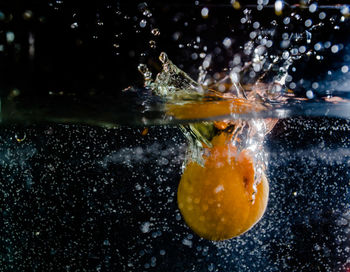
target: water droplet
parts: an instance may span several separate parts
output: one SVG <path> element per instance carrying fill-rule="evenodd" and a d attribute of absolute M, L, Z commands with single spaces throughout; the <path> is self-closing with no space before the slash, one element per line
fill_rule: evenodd
<path fill-rule="evenodd" d="M 306 52 L 306 47 L 304 46 L 300 46 L 298 50 L 300 54 L 301 53 L 302 54 Z"/>
<path fill-rule="evenodd" d="M 341 13 L 345 16 L 349 16 L 350 14 L 350 9 L 349 5 L 344 5 L 341 9 Z"/>
<path fill-rule="evenodd" d="M 284 6 L 284 2 L 280 0 L 276 0 L 278 1 L 275 1 L 275 5 L 274 6 L 275 10 L 275 14 L 277 15 L 281 15 L 282 13 L 283 8 Z"/>
<path fill-rule="evenodd" d="M 156 42 L 154 40 L 150 40 L 149 43 L 150 47 L 152 48 L 156 48 Z"/>
<path fill-rule="evenodd" d="M 310 27 L 312 24 L 312 20 L 311 19 L 307 19 L 304 24 L 305 24 L 306 27 Z"/>
<path fill-rule="evenodd" d="M 326 13 L 324 12 L 320 12 L 319 15 L 319 19 L 323 20 L 324 19 L 326 18 Z"/>
<path fill-rule="evenodd" d="M 15 88 L 16 89 L 12 89 L 9 94 L 8 97 L 9 101 L 10 100 L 20 95 L 20 90 Z"/>
<path fill-rule="evenodd" d="M 347 73 L 349 71 L 349 67 L 345 65 L 341 67 L 342 74 L 343 73 Z"/>
<path fill-rule="evenodd" d="M 7 42 L 12 43 L 13 42 L 15 38 L 15 34 L 12 32 L 10 31 L 6 33 L 6 38 Z"/>
<path fill-rule="evenodd" d="M 160 34 L 160 32 L 158 28 L 155 28 L 151 30 L 151 33 L 155 36 L 159 36 Z"/>
<path fill-rule="evenodd" d="M 232 42 L 230 38 L 226 37 L 223 41 L 223 45 L 227 48 L 229 48 L 231 46 Z"/>
<path fill-rule="evenodd" d="M 34 13 L 30 10 L 26 10 L 23 14 L 23 18 L 26 20 L 28 20 L 32 18 L 33 14 Z"/>
<path fill-rule="evenodd" d="M 284 51 L 282 54 L 282 58 L 284 59 L 288 59 L 289 55 L 289 52 L 288 51 Z"/>
<path fill-rule="evenodd" d="M 270 100 L 275 100 L 279 98 L 283 93 L 284 92 L 284 88 L 281 84 L 277 83 L 273 83 L 271 87 L 267 90 L 267 98 Z"/>
<path fill-rule="evenodd" d="M 26 134 L 25 132 L 21 133 L 19 132 L 15 134 L 15 138 L 18 143 L 19 141 L 19 143 L 24 141 L 26 138 Z"/>
<path fill-rule="evenodd" d="M 138 68 L 139 72 L 143 75 L 145 82 L 146 80 L 145 84 L 146 82 L 151 80 L 152 74 L 149 70 L 147 66 L 144 64 L 139 64 Z"/>
<path fill-rule="evenodd" d="M 78 23 L 77 22 L 73 22 L 75 23 L 72 23 L 70 27 L 73 29 L 77 28 L 78 27 Z"/>
<path fill-rule="evenodd" d="M 208 18 L 209 13 L 209 9 L 207 7 L 203 7 L 205 8 L 202 8 L 201 13 L 202 17 L 204 18 Z"/>
<path fill-rule="evenodd" d="M 168 62 L 168 57 L 166 53 L 164 52 L 162 52 L 159 57 L 159 60 L 164 64 Z"/>
<path fill-rule="evenodd" d="M 333 53 L 337 53 L 339 50 L 339 46 L 337 45 L 333 45 L 331 48 L 331 52 Z"/>
<path fill-rule="evenodd" d="M 260 23 L 258 22 L 254 22 L 253 25 L 254 30 L 255 29 L 259 29 L 260 25 Z"/>
<path fill-rule="evenodd" d="M 231 0 L 231 5 L 232 5 L 234 9 L 240 9 L 241 7 L 240 3 L 238 2 L 240 1 L 235 0 Z"/>
<path fill-rule="evenodd" d="M 314 94 L 312 90 L 308 90 L 306 93 L 307 98 L 312 99 L 314 98 Z"/>
<path fill-rule="evenodd" d="M 144 19 L 142 20 L 141 20 L 139 24 L 141 28 L 143 28 L 147 25 L 147 21 Z"/>
<path fill-rule="evenodd" d="M 311 4 L 309 7 L 309 11 L 310 13 L 314 13 L 317 9 L 317 4 L 315 3 Z"/>
<path fill-rule="evenodd" d="M 146 9 L 145 11 L 144 9 L 143 15 L 147 17 L 152 17 L 152 12 L 151 14 L 150 10 Z"/>

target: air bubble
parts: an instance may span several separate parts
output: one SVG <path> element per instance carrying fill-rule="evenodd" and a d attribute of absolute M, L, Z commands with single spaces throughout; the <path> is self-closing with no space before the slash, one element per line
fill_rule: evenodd
<path fill-rule="evenodd" d="M 148 233 L 150 231 L 150 227 L 151 223 L 149 222 L 144 222 L 141 226 L 140 228 L 143 233 Z"/>
<path fill-rule="evenodd" d="M 191 248 L 192 248 L 193 241 L 192 243 L 192 241 L 187 239 L 183 239 L 182 244 L 187 246 Z"/>

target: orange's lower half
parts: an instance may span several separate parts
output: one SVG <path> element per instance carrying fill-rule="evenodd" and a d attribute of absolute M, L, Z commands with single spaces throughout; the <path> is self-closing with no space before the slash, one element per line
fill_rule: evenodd
<path fill-rule="evenodd" d="M 253 161 L 248 152 L 243 151 L 238 154 L 235 147 L 231 144 L 226 142 L 222 134 L 213 138 L 213 147 L 206 150 L 204 166 L 192 161 L 187 164 L 179 184 L 177 197 L 179 208 L 186 222 L 191 229 L 201 237 L 211 240 L 222 240 L 231 238 L 239 235 L 250 229 L 263 215 L 268 202 L 269 186 L 265 174 L 262 174 L 260 182 L 258 182 L 256 186 L 254 178 L 255 173 Z"/>

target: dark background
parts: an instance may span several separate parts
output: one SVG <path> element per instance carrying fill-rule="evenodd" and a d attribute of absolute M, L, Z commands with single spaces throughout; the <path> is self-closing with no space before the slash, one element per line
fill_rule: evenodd
<path fill-rule="evenodd" d="M 0 23 L 0 42 L 4 49 L 0 53 L 0 89 L 4 96 L 15 87 L 20 93 L 40 96 L 60 92 L 82 95 L 97 93 L 119 95 L 121 90 L 131 85 L 142 86 L 142 80 L 137 70 L 138 63 L 147 63 L 153 71 L 159 71 L 158 54 L 165 50 L 174 62 L 195 78 L 198 73 L 198 68 L 202 61 L 199 57 L 195 60 L 191 58 L 192 53 L 201 53 L 206 45 L 210 54 L 215 51 L 212 71 L 220 71 L 227 67 L 234 54 L 242 51 L 242 47 L 249 38 L 249 34 L 253 29 L 252 24 L 240 24 L 240 18 L 245 17 L 243 5 L 256 4 L 256 1 L 243 1 L 241 10 L 235 10 L 228 1 L 177 1 L 173 2 L 163 1 L 32 1 L 4 1 L 0 3 L 1 18 Z M 299 1 L 286 2 L 283 16 L 275 16 L 273 8 L 267 7 L 260 11 L 251 8 L 252 23 L 258 20 L 263 28 L 277 28 L 273 39 L 274 44 L 270 50 L 275 53 L 281 54 L 280 42 L 282 33 L 303 33 L 305 20 L 311 18 L 316 25 L 319 21 L 318 16 L 322 6 L 335 4 L 331 1 L 318 1 L 320 9 L 312 15 L 307 9 L 294 9 L 290 7 Z M 300 78 L 307 79 L 311 78 L 320 80 L 327 77 L 327 71 L 331 69 L 339 69 L 339 62 L 344 62 L 345 49 L 338 54 L 331 54 L 328 49 L 319 53 L 326 58 L 322 61 L 317 61 L 313 55 L 296 62 L 297 72 L 290 72 L 297 84 Z M 319 30 L 313 31 L 312 43 L 306 46 L 311 50 L 316 42 L 330 41 L 334 44 L 343 43 L 346 47 L 349 34 L 348 22 L 339 23 L 340 14 L 339 9 L 326 9 L 327 19 L 322 22 L 326 25 Z M 282 21 L 285 16 L 289 16 L 295 10 L 301 19 L 291 18 L 291 24 L 285 25 Z M 228 50 L 223 47 L 222 42 L 225 37 L 233 38 L 232 46 Z M 208 18 L 202 18 L 200 11 L 205 6 L 211 11 Z M 15 36 L 13 43 L 5 41 L 7 32 L 13 32 Z M 304 94 L 305 88 L 301 82 L 296 89 L 297 93 Z M 31 35 L 34 53 L 29 54 L 29 39 Z M 154 36 L 150 31 L 158 27 L 160 36 Z M 304 39 L 291 45 L 298 47 L 306 43 Z M 146 28 L 140 27 L 140 20 L 147 20 Z M 157 48 L 151 48 L 148 41 L 154 40 Z M 180 39 L 174 40 L 174 33 L 178 33 Z M 272 20 L 276 21 L 277 26 L 272 27 Z M 334 29 L 338 24 L 340 29 Z M 271 0 L 270 7 L 274 4 Z M 197 37 L 201 38 L 198 43 Z"/>

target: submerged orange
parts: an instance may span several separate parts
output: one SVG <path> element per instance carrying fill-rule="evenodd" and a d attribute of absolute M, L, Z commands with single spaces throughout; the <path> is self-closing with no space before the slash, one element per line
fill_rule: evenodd
<path fill-rule="evenodd" d="M 231 143 L 227 134 L 223 132 L 213 138 L 211 142 L 212 147 L 205 150 L 205 155 L 203 155 L 204 166 L 191 160 L 187 165 L 179 183 L 177 197 L 179 209 L 185 221 L 191 229 L 201 237 L 211 240 L 222 240 L 231 238 L 239 235 L 250 229 L 254 224 L 258 222 L 263 215 L 268 202 L 269 186 L 265 174 L 261 174 L 261 179 L 256 185 L 254 180 L 255 173 L 253 161 L 251 155 L 248 151 L 244 150 L 238 153 L 235 146 Z"/>

